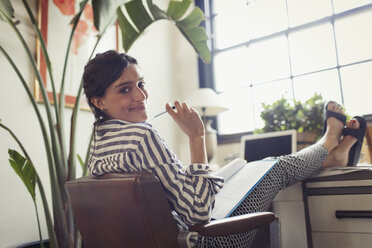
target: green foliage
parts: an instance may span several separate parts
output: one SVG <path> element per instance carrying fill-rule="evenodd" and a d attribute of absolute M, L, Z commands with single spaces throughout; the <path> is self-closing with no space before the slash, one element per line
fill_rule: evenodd
<path fill-rule="evenodd" d="M 195 8 L 185 19 L 176 22 L 177 27 L 178 27 L 182 33 L 186 38 L 193 46 L 196 51 L 200 55 L 204 62 L 209 63 L 211 59 L 211 55 L 206 43 L 208 38 L 205 32 L 204 28 L 200 27 L 200 23 L 205 19 L 202 12 L 199 8 Z"/>
<path fill-rule="evenodd" d="M 320 94 L 315 94 L 314 96 L 303 103 L 299 101 L 290 101 L 282 97 L 282 98 L 271 104 L 262 104 L 263 110 L 261 113 L 261 117 L 264 121 L 264 128 L 255 131 L 256 133 L 278 131 L 294 129 L 301 133 L 302 132 L 315 132 L 318 137 L 321 135 L 323 127 L 323 115 L 325 102 Z"/>
<path fill-rule="evenodd" d="M 92 0 L 93 11 L 94 17 L 94 24 L 97 29 L 101 32 L 104 30 L 115 21 L 116 13 L 116 9 L 118 8 L 125 3 L 125 0 L 109 0 L 111 1 L 103 0 Z"/>
<path fill-rule="evenodd" d="M 36 183 L 38 180 L 38 176 L 36 171 L 31 161 L 28 159 L 24 157 L 16 151 L 14 150 L 8 149 L 9 159 L 10 164 L 16 173 L 22 181 L 30 194 L 34 204 L 38 227 L 40 242 L 40 247 L 43 248 L 44 246 L 42 240 L 40 221 L 38 210 L 36 202 L 36 194 L 35 189 Z"/>
<path fill-rule="evenodd" d="M 12 167 L 16 173 L 25 185 L 33 200 L 34 201 L 36 200 L 36 196 L 35 191 L 36 181 L 37 177 L 35 169 L 31 162 L 29 161 L 16 151 L 14 150 L 9 149 L 8 151 L 9 157 L 9 161 Z"/>
<path fill-rule="evenodd" d="M 85 176 L 87 176 L 87 165 L 84 160 L 83 160 L 79 154 L 77 154 L 77 158 L 81 167 L 82 171 L 82 175 Z"/>
<path fill-rule="evenodd" d="M 3 12 L 5 16 L 9 18 L 13 18 L 14 16 L 14 10 L 10 2 L 11 1 L 0 0 L 0 8 Z M 3 20 L 4 22 L 5 18 L 1 15 L 0 16 L 0 20 Z"/>

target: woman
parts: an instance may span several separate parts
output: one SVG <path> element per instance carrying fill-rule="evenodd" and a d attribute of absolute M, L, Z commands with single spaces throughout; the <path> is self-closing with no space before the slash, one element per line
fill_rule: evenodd
<path fill-rule="evenodd" d="M 204 140 L 205 136 L 203 123 L 197 112 L 185 103 L 174 102 L 175 110 L 167 102 L 166 109 L 169 114 L 187 136 L 189 140 L 191 159 L 191 165 L 184 167 L 157 132 L 146 121 L 148 117 L 147 112 L 146 101 L 149 95 L 145 87 L 145 81 L 136 60 L 128 55 L 112 51 L 108 51 L 98 55 L 85 66 L 84 75 L 84 90 L 89 104 L 95 116 L 94 133 L 88 165 L 90 173 L 97 176 L 106 173 L 129 173 L 141 171 L 147 171 L 157 175 L 165 191 L 176 220 L 181 228 L 187 229 L 187 226 L 209 220 L 214 204 L 215 196 L 223 186 L 223 179 L 214 175 L 207 163 L 206 150 Z M 238 207 L 231 215 L 237 215 L 266 210 L 278 191 L 297 182 L 317 173 L 320 168 L 337 165 L 342 166 L 347 165 L 349 149 L 358 141 L 354 132 L 360 136 L 359 122 L 355 119 L 346 123 L 350 134 L 342 138 L 342 132 L 346 119 L 340 106 L 333 102 L 329 102 L 326 107 L 327 113 L 324 136 L 315 144 L 295 154 L 278 158 L 278 162 L 259 184 Z M 230 236 L 226 238 L 200 238 L 190 237 L 190 244 L 199 247 L 239 247 L 252 241 L 254 232 Z"/>

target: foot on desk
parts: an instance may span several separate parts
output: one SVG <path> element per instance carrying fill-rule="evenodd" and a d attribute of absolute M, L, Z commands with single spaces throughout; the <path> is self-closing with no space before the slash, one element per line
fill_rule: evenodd
<path fill-rule="evenodd" d="M 358 132 L 359 133 L 363 131 L 363 123 L 359 118 L 355 118 L 350 120 L 346 123 L 346 127 L 351 130 L 347 132 L 344 131 L 345 136 L 341 140 L 337 146 L 332 150 L 330 151 L 328 156 L 322 164 L 323 168 L 337 166 L 341 167 L 345 166 L 349 166 L 349 160 L 355 161 L 357 156 L 359 159 L 360 149 L 354 149 L 355 144 L 359 143 L 360 137 L 355 137 L 355 135 L 350 135 L 350 133 Z M 355 131 L 360 130 L 362 131 Z M 364 138 L 364 133 L 363 136 Z"/>
<path fill-rule="evenodd" d="M 343 135 L 346 137 L 350 135 L 351 136 L 357 139 L 357 142 L 350 148 L 348 159 L 347 166 L 354 166 L 358 163 L 362 146 L 363 141 L 366 131 L 366 121 L 364 117 L 359 116 L 355 116 L 348 124 L 343 130 Z M 353 128 L 355 127 L 353 126 L 357 124 L 357 122 L 359 123 L 358 128 Z"/>
<path fill-rule="evenodd" d="M 327 103 L 325 108 L 324 125 L 323 134 L 322 138 L 317 142 L 321 144 L 328 150 L 329 154 L 333 149 L 339 145 L 341 138 L 343 129 L 345 125 L 345 118 L 346 120 L 345 114 L 341 106 L 333 101 Z"/>

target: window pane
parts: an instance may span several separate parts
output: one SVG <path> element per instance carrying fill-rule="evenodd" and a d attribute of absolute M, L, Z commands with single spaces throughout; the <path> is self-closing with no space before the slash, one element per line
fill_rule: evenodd
<path fill-rule="evenodd" d="M 216 55 L 214 61 L 215 88 L 217 92 L 234 89 L 242 87 L 247 87 L 248 83 L 246 79 L 247 55 L 247 47 L 233 49 Z"/>
<path fill-rule="evenodd" d="M 339 61 L 341 65 L 350 63 L 361 60 L 367 59 L 372 57 L 372 30 L 371 26 L 372 20 L 372 10 L 367 12 L 361 13 L 357 15 L 346 17 L 335 22 L 335 28 L 337 44 L 339 56 Z"/>
<path fill-rule="evenodd" d="M 215 73 L 216 91 L 222 91 L 240 88 L 252 84 L 285 78 L 290 76 L 290 72 L 288 50 L 287 40 L 285 36 L 280 37 L 253 44 L 248 48 L 244 47 L 222 52 L 216 55 L 215 60 Z"/>
<path fill-rule="evenodd" d="M 331 24 L 323 24 L 308 29 L 294 32 L 289 35 L 289 41 L 292 64 L 293 74 L 295 75 L 317 70 L 328 68 L 336 66 L 336 57 L 333 32 Z"/>
<path fill-rule="evenodd" d="M 219 134 L 229 134 L 249 131 L 254 129 L 252 118 L 253 119 L 252 92 L 251 88 L 246 88 L 246 89 L 234 91 L 227 92 L 220 94 L 221 99 L 226 103 L 230 110 L 220 113 L 218 116 L 218 130 Z"/>
<path fill-rule="evenodd" d="M 215 1 L 216 5 L 215 11 L 217 15 L 215 19 L 215 25 L 216 45 L 218 48 L 222 48 L 247 41 L 254 38 L 265 36 L 265 35 L 283 30 L 287 28 L 287 21 L 285 0 L 262 0 L 258 1 L 254 1 L 246 5 L 233 3 L 237 1 Z M 238 2 L 244 3 L 248 1 L 239 1 Z"/>
<path fill-rule="evenodd" d="M 343 12 L 344 11 L 354 8 L 362 6 L 369 3 L 372 3 L 372 0 L 351 0 L 353 1 L 347 0 L 334 0 L 334 7 L 335 13 Z"/>
<path fill-rule="evenodd" d="M 247 8 L 245 7 L 233 12 L 223 13 L 218 13 L 214 20 L 215 25 L 214 26 L 214 36 L 216 37 L 215 42 L 216 48 L 223 48 L 244 42 L 250 39 L 249 27 L 245 24 L 249 21 L 248 20 Z"/>
<path fill-rule="evenodd" d="M 341 68 L 341 77 L 343 86 L 343 90 L 345 105 L 347 113 L 353 116 L 355 115 L 372 114 L 372 63 L 370 62 Z"/>
<path fill-rule="evenodd" d="M 253 84 L 272 80 L 276 80 L 291 76 L 290 75 L 290 69 L 288 51 L 288 46 L 287 39 L 284 35 L 280 37 L 252 44 L 248 49 L 247 55 L 247 59 L 244 70 L 246 72 L 246 76 L 247 80 Z"/>
<path fill-rule="evenodd" d="M 240 1 L 242 0 L 235 1 L 237 0 L 229 1 L 224 1 L 216 0 L 218 1 L 213 1 L 214 13 L 220 15 L 218 14 L 225 13 L 229 13 L 237 11 L 247 7 L 248 4 L 249 6 L 249 1 Z"/>
<path fill-rule="evenodd" d="M 254 114 L 254 127 L 255 129 L 264 127 L 264 123 L 260 116 L 262 109 L 262 103 L 271 104 L 276 101 L 283 97 L 287 99 L 292 99 L 293 97 L 292 88 L 290 79 L 285 79 L 287 80 L 282 80 L 255 86 L 253 88 Z"/>
<path fill-rule="evenodd" d="M 328 16 L 332 14 L 332 9 L 331 0 L 288 0 L 288 10 L 289 22 L 291 27 L 296 26 L 322 18 Z"/>
<path fill-rule="evenodd" d="M 295 77 L 293 81 L 294 85 L 294 93 L 296 100 L 303 102 L 313 97 L 315 93 L 321 94 L 324 100 L 333 100 L 337 102 L 342 103 L 340 86 L 337 70 L 330 70 L 318 73 L 314 73 L 299 77 Z"/>

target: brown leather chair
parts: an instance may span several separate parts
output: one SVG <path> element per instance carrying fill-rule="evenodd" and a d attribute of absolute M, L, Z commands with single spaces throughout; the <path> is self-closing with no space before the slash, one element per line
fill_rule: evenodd
<path fill-rule="evenodd" d="M 65 185 L 77 224 L 83 240 L 84 248 L 114 248 L 131 247 L 148 248 L 152 247 L 167 248 L 185 247 L 185 233 L 180 233 L 172 214 L 164 192 L 158 179 L 150 173 L 136 173 L 134 174 L 108 174 L 98 177 L 83 177 L 69 182 Z M 272 212 L 262 212 L 212 221 L 207 223 L 191 226 L 188 231 L 196 232 L 200 235 L 213 237 L 229 235 L 249 231 L 270 223 L 276 218 Z"/>

